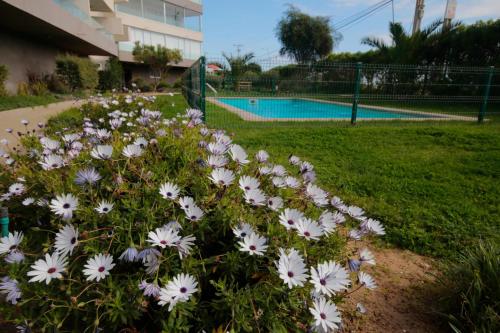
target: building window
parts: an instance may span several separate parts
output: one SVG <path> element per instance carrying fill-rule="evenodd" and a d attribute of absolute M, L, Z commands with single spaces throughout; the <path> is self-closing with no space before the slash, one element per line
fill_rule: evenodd
<path fill-rule="evenodd" d="M 167 24 L 176 26 L 195 31 L 201 31 L 202 14 L 198 12 L 183 8 L 162 0 L 129 0 L 128 2 L 116 4 L 116 9 L 120 12 Z"/>

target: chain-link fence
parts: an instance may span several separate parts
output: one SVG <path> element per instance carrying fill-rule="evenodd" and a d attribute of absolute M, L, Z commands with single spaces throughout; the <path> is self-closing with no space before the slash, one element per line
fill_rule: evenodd
<path fill-rule="evenodd" d="M 478 68 L 464 67 L 363 64 L 319 62 L 311 65 L 301 65 L 275 60 L 244 63 L 238 60 L 214 59 L 207 61 L 203 58 L 186 72 L 184 79 L 184 93 L 191 107 L 200 107 L 206 114 L 206 122 L 218 125 L 254 124 L 258 122 L 305 122 L 330 123 L 334 121 L 354 124 L 361 121 L 380 122 L 441 122 L 445 121 L 488 122 L 500 120 L 500 71 L 490 67 Z M 207 89 L 204 97 L 203 86 Z"/>

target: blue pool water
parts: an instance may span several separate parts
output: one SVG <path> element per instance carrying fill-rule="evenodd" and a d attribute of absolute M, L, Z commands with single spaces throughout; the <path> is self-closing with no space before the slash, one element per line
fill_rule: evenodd
<path fill-rule="evenodd" d="M 258 99 L 246 98 L 217 98 L 218 101 L 225 104 L 251 113 L 266 118 L 293 118 L 297 119 L 306 118 L 313 118 L 350 119 L 352 114 L 352 107 L 350 106 L 317 101 L 313 101 L 301 99 L 256 98 Z M 400 112 L 394 112 L 358 107 L 357 119 L 368 118 L 430 118 L 430 116 Z"/>

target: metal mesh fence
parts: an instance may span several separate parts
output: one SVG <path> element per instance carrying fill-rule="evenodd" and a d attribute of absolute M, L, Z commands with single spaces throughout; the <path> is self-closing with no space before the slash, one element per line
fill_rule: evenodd
<path fill-rule="evenodd" d="M 500 71 L 487 67 L 482 68 L 437 66 L 425 66 L 337 63 L 321 62 L 310 65 L 301 65 L 275 60 L 269 60 L 250 63 L 229 62 L 219 59 L 206 60 L 202 58 L 184 74 L 184 93 L 191 106 L 203 108 L 207 122 L 217 125 L 248 126 L 263 122 L 275 124 L 293 122 L 338 123 L 379 122 L 446 122 L 453 121 L 472 122 L 483 121 L 488 122 L 500 120 Z M 206 87 L 205 105 L 201 100 L 202 87 Z"/>
<path fill-rule="evenodd" d="M 205 118 L 206 111 L 205 113 L 206 98 L 205 94 L 206 84 L 205 80 L 206 68 L 205 58 L 203 56 L 197 61 L 189 68 L 185 71 L 182 77 L 182 92 L 186 100 L 190 107 L 194 108 L 199 109 L 203 112 Z"/>

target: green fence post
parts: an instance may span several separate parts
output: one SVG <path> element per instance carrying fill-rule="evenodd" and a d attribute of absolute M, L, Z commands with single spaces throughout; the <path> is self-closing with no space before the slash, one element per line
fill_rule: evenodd
<path fill-rule="evenodd" d="M 360 62 L 356 63 L 355 82 L 355 86 L 353 102 L 352 109 L 351 124 L 355 126 L 357 119 L 357 113 L 359 100 L 360 90 L 361 72 L 362 68 L 362 64 L 363 63 Z"/>
<path fill-rule="evenodd" d="M 0 207 L 0 216 L 1 232 L 1 236 L 4 237 L 8 237 L 9 233 L 9 225 L 8 208 L 4 207 Z"/>
<path fill-rule="evenodd" d="M 202 119 L 204 123 L 206 120 L 206 76 L 206 60 L 204 56 L 200 58 L 200 108 L 202 112 L 203 115 Z"/>
<path fill-rule="evenodd" d="M 483 100 L 480 111 L 478 117 L 478 122 L 481 123 L 484 121 L 484 118 L 487 110 L 488 102 L 490 95 L 491 85 L 494 72 L 494 68 L 492 65 L 489 69 L 487 76 L 486 84 L 484 92 Z"/>

